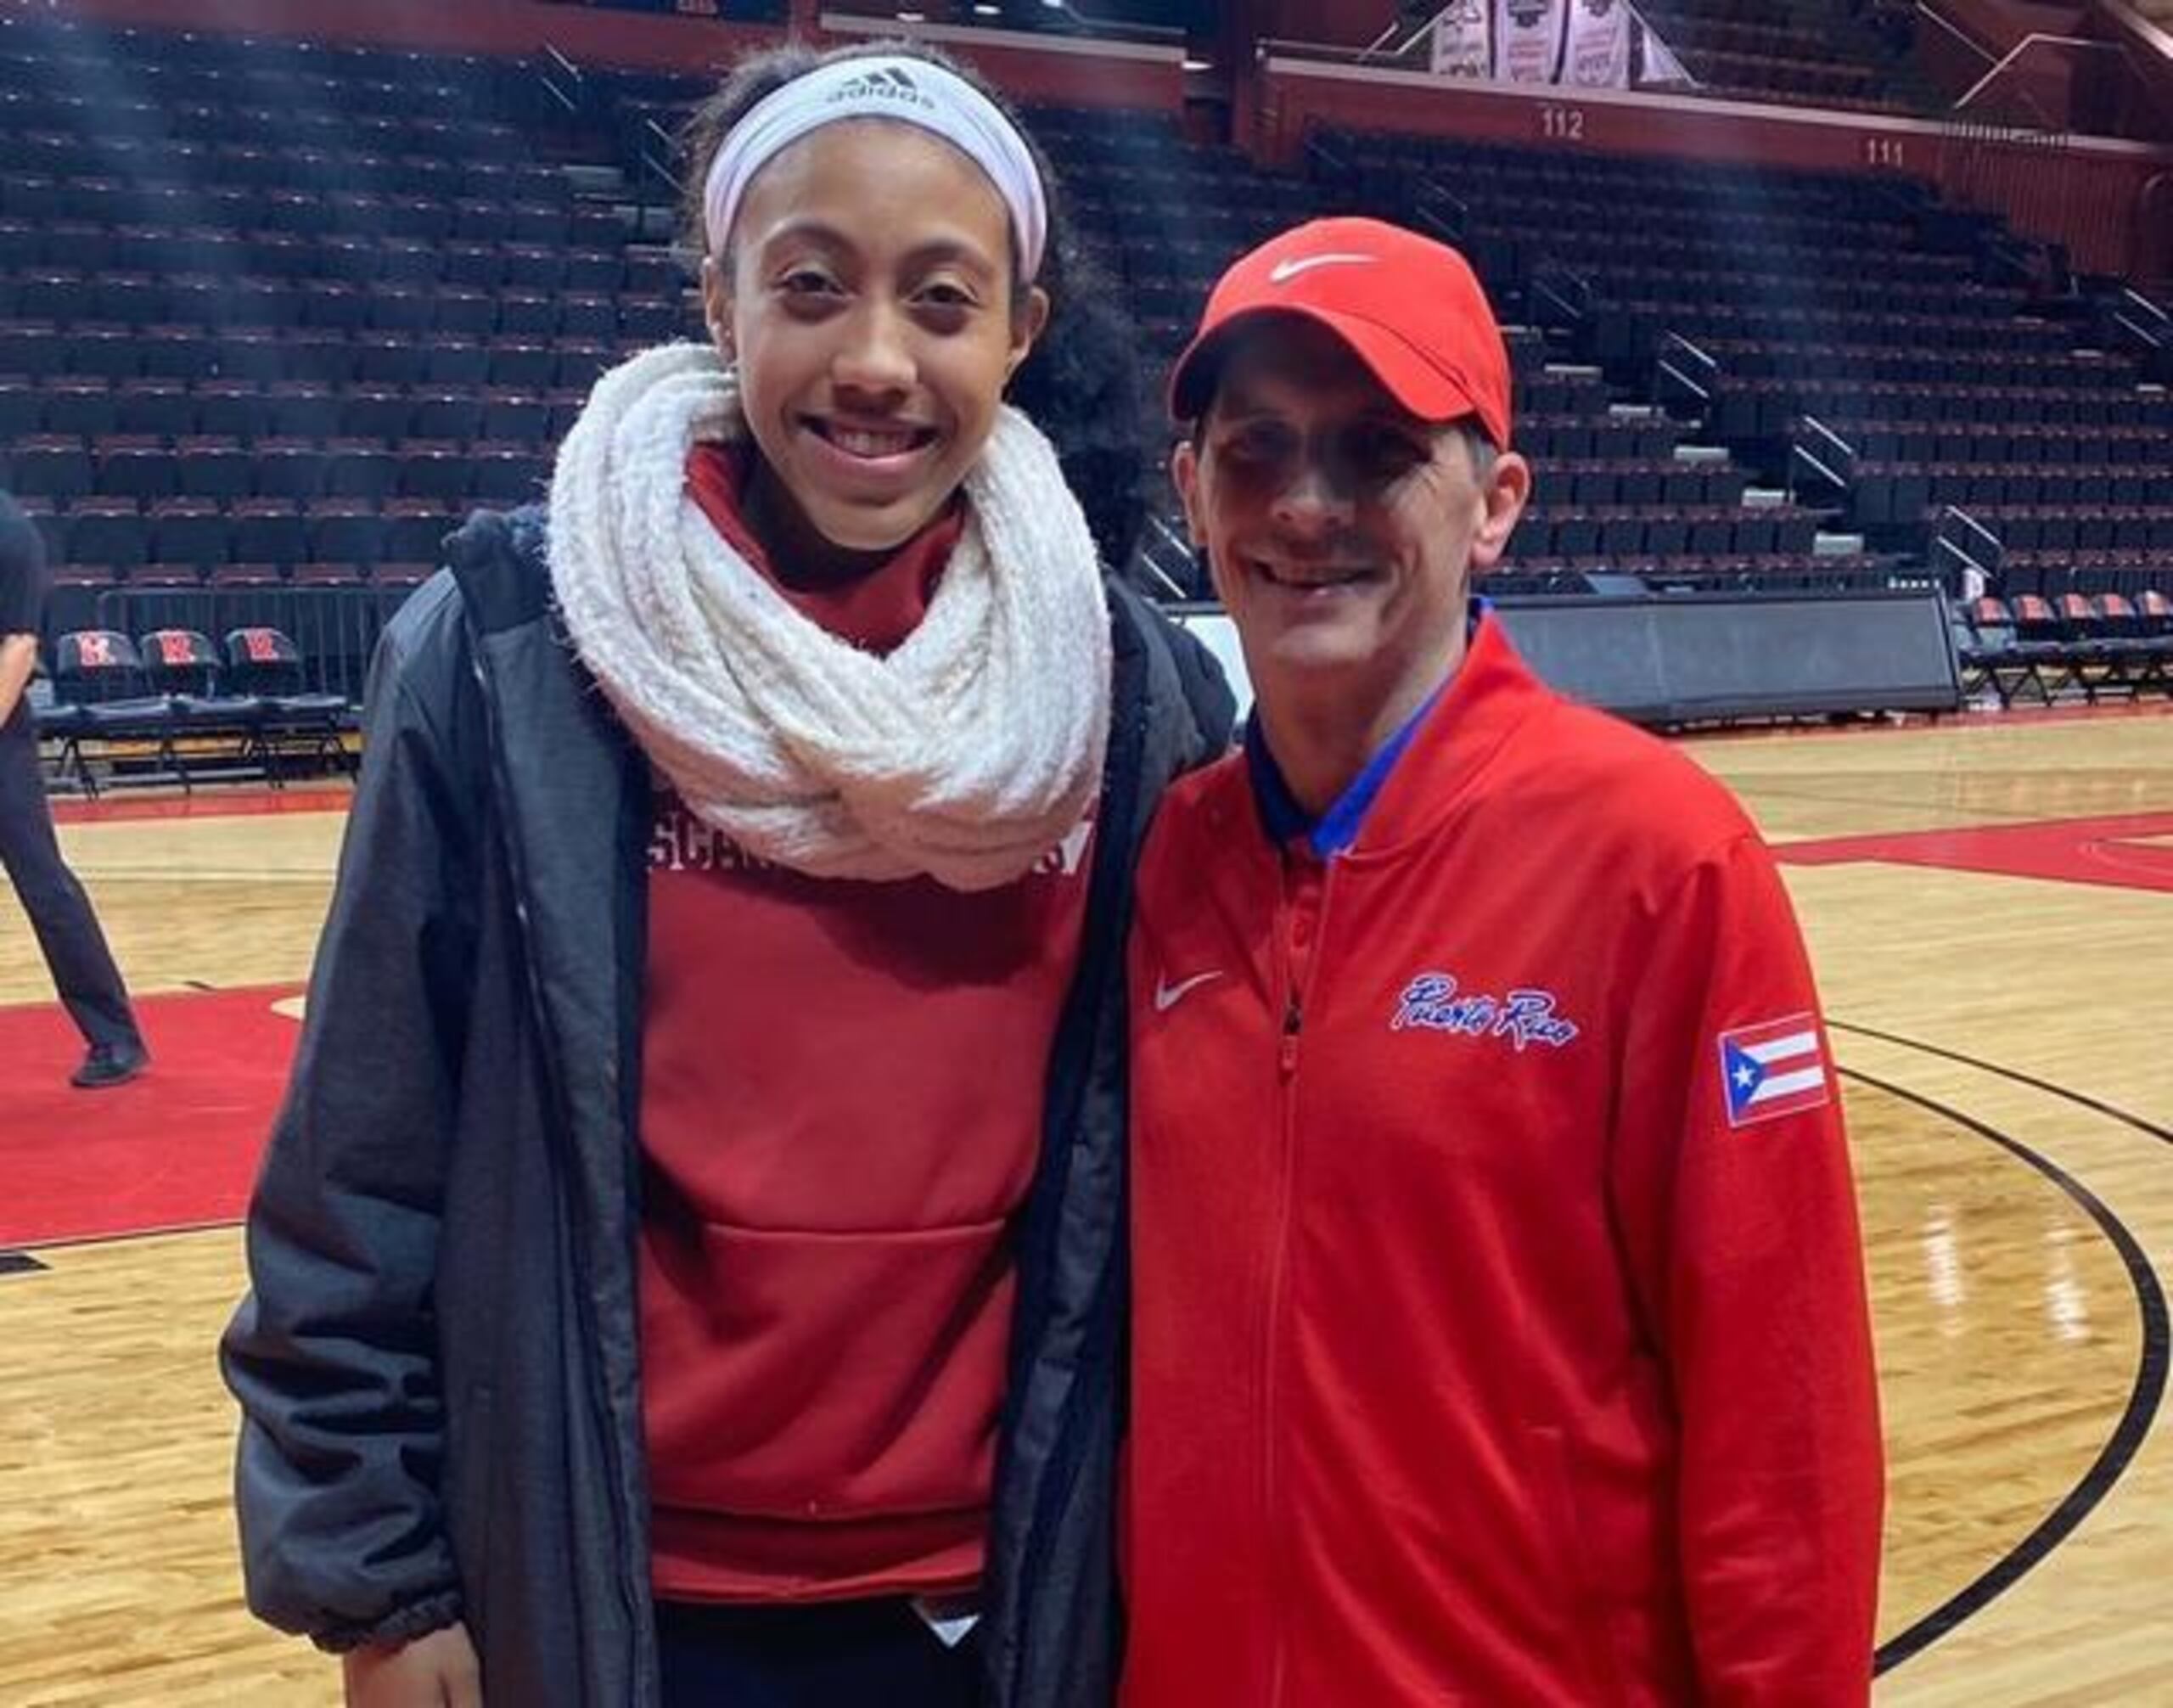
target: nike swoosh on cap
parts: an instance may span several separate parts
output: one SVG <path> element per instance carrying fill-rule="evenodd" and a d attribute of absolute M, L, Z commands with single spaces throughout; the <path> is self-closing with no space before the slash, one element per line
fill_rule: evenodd
<path fill-rule="evenodd" d="M 1159 976 L 1153 998 L 1155 1013 L 1167 1013 L 1195 988 L 1224 975 L 1221 970 L 1214 969 L 1193 975 L 1172 986 Z"/>
<path fill-rule="evenodd" d="M 1378 258 L 1373 255 L 1351 252 L 1331 252 L 1310 256 L 1287 258 L 1277 263 L 1268 275 L 1270 284 L 1281 284 L 1311 269 L 1327 265 L 1370 264 Z"/>

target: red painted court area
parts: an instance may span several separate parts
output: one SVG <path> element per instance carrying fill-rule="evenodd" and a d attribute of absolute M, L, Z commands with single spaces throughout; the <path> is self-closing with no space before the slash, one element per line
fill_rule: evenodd
<path fill-rule="evenodd" d="M 300 987 L 272 986 L 143 997 L 136 1003 L 154 1059 L 147 1074 L 126 1086 L 92 1093 L 72 1089 L 66 1079 L 82 1055 L 81 1041 L 57 1003 L 0 1008 L 0 1248 L 104 1238 L 231 1222 L 241 1217 L 300 1028 L 271 1006 Z"/>
<path fill-rule="evenodd" d="M 1855 836 L 1787 844 L 1775 851 L 1783 864 L 1816 866 L 1867 862 L 1947 868 L 2006 876 L 2173 892 L 2173 813 L 2154 812 L 1933 831 Z"/>

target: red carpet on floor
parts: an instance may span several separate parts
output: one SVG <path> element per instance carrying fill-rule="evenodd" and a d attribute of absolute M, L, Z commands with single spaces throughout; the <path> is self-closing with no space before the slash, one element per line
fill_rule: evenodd
<path fill-rule="evenodd" d="M 235 1221 L 241 1216 L 300 1031 L 299 1023 L 272 1008 L 300 988 L 284 986 L 138 997 L 138 1009 L 154 1059 L 149 1071 L 128 1085 L 94 1093 L 75 1090 L 67 1077 L 82 1057 L 82 1042 L 57 1003 L 0 1008 L 0 1248 L 118 1236 Z"/>

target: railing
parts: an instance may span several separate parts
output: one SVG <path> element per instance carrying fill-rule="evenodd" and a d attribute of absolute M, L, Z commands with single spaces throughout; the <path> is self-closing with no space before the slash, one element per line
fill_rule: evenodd
<path fill-rule="evenodd" d="M 1933 23 L 1986 64 L 1993 64 L 1997 57 L 1991 49 L 1934 7 L 1926 3 L 1924 0 L 1918 0 L 1914 8 L 1917 16 Z"/>
<path fill-rule="evenodd" d="M 1963 587 L 1951 591 L 1968 592 L 1968 577 L 1974 571 L 1979 592 L 1994 577 L 2004 553 L 2004 544 L 1998 536 L 1957 506 L 1943 506 L 1932 542 L 1935 553 L 1945 553 L 1944 560 L 1959 567 Z M 1967 545 L 1950 533 L 1950 524 L 1959 524 L 1966 531 Z"/>
<path fill-rule="evenodd" d="M 1378 64 L 1380 57 L 1373 47 L 1359 48 L 1348 45 L 1289 38 L 1261 37 L 1255 43 L 1255 60 L 1264 65 L 1269 59 L 1292 59 L 1339 65 Z"/>
<path fill-rule="evenodd" d="M 2154 352 L 2163 351 L 2173 343 L 2173 316 L 2131 287 L 2122 286 L 2113 312 L 2115 323 L 2142 341 Z"/>
<path fill-rule="evenodd" d="M 2026 37 L 2003 55 L 1925 0 L 1916 0 L 1915 14 L 1937 26 L 1951 40 L 1959 44 L 1975 62 L 1984 67 L 1974 84 L 1951 104 L 1951 113 L 1962 115 L 2024 59 L 2035 56 L 2035 48 L 2060 44 L 2104 50 L 2113 44 L 2035 33 Z M 2050 132 L 2067 128 L 2047 112 L 2025 85 L 2015 84 L 2010 92 L 2035 126 Z"/>
<path fill-rule="evenodd" d="M 1465 241 L 1472 219 L 1469 204 L 1432 179 L 1421 179 L 1414 194 L 1414 210 L 1418 222 L 1451 244 L 1460 245 Z"/>
<path fill-rule="evenodd" d="M 684 194 L 684 187 L 673 166 L 678 156 L 678 147 L 675 138 L 652 118 L 644 118 L 637 132 L 639 160 L 644 170 L 669 188 L 676 199 Z"/>
<path fill-rule="evenodd" d="M 1354 163 L 1345 157 L 1317 133 L 1306 138 L 1304 151 L 1305 177 L 1317 181 L 1323 170 L 1329 182 L 1339 183 L 1347 179 L 1354 171 Z"/>
<path fill-rule="evenodd" d="M 1354 64 L 1401 58 L 1422 43 L 1453 7 L 1451 3 L 1429 14 L 1423 20 L 1411 26 L 1400 42 L 1395 40 L 1405 29 L 1406 20 L 1401 18 L 1393 19 L 1371 42 L 1356 54 Z"/>
<path fill-rule="evenodd" d="M 1067 0 L 1042 0 L 1043 8 L 1068 19 L 1096 37 L 1160 46 L 1174 46 L 1182 51 L 1188 40 L 1188 31 L 1181 26 L 1098 16 Z M 876 8 L 873 14 L 879 24 L 896 17 L 895 12 Z"/>
<path fill-rule="evenodd" d="M 577 65 L 547 41 L 542 48 L 546 64 L 536 79 L 543 88 L 569 115 L 578 115 L 586 104 L 587 88 L 585 77 Z"/>
<path fill-rule="evenodd" d="M 1196 559 L 1189 542 L 1178 534 L 1159 514 L 1150 513 L 1148 517 L 1148 537 L 1141 547 L 1137 561 L 1152 584 L 1148 590 L 1152 596 L 1165 601 L 1189 601 L 1195 598 L 1192 584 L 1196 570 Z M 1164 560 L 1171 557 L 1184 572 L 1182 577 L 1172 572 Z"/>
<path fill-rule="evenodd" d="M 609 199 L 630 208 L 629 239 L 670 244 L 677 241 L 676 216 L 685 190 L 675 166 L 680 153 L 677 139 L 652 118 L 644 116 L 630 126 L 625 105 L 609 80 L 592 86 L 581 65 L 547 42 L 542 48 L 547 62 L 537 80 L 569 115 L 612 138 L 619 156 L 611 169 L 616 178 L 606 187 Z M 651 207 L 638 180 L 643 174 L 669 193 L 670 209 L 660 211 Z M 630 149 L 636 172 L 626 172 Z"/>
<path fill-rule="evenodd" d="M 1702 407 L 1709 407 L 1721 375 L 1718 361 L 1679 333 L 1670 331 L 1663 336 L 1657 356 L 1658 379 L 1663 382 L 1672 381 Z"/>
<path fill-rule="evenodd" d="M 1579 327 L 1590 312 L 1595 289 L 1589 278 L 1562 263 L 1547 263 L 1535 270 L 1530 286 L 1536 319 L 1541 308 L 1553 307 L 1558 317 L 1550 323 L 1569 329 Z"/>
<path fill-rule="evenodd" d="M 1956 113 L 1967 111 L 1979 98 L 2006 76 L 2009 70 L 2041 48 L 2051 47 L 2120 56 L 2122 51 L 2117 44 L 2034 31 L 2018 42 L 1953 104 Z M 2048 128 L 2064 128 L 2046 120 Z M 2028 103 L 2035 110 L 2034 100 Z"/>
<path fill-rule="evenodd" d="M 1789 491 L 1792 500 L 1795 493 L 1794 476 L 1798 462 L 1808 466 L 1817 477 L 1835 487 L 1845 489 L 1852 480 L 1858 453 L 1856 447 L 1815 416 L 1807 413 L 1797 418 L 1798 436 L 1792 438 L 1789 448 Z M 1803 435 L 1811 435 L 1811 444 L 1804 443 Z"/>
<path fill-rule="evenodd" d="M 1949 40 L 1958 44 L 1975 66 L 1996 69 L 2000 58 L 1993 48 L 1926 0 L 1916 0 L 1915 15 L 1937 27 Z M 2030 110 L 2036 123 L 2046 130 L 2058 128 L 2025 88 L 2018 88 L 2017 94 Z M 1968 75 L 1962 67 L 1953 67 L 1954 75 Z M 1920 46 L 1918 51 L 1922 57 L 1926 50 Z"/>

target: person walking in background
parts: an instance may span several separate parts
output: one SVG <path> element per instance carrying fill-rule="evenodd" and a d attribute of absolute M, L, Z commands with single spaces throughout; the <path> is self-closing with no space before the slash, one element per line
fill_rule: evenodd
<path fill-rule="evenodd" d="M 1833 1071 L 1804 948 L 1772 857 L 1732 798 L 1682 754 L 1547 689 L 1469 588 L 1502 555 L 1532 480 L 1512 445 L 1509 362 L 1490 305 L 1461 256 L 1378 222 L 1338 218 L 1287 232 L 1231 267 L 1172 377 L 1173 412 L 1192 429 L 1172 468 L 1257 694 L 1243 751 L 1173 788 L 1143 856 L 1132 955 L 1134 1335 L 1122 1708 L 1290 1708 L 1323 1703 L 1846 1708 L 1868 1700 L 1883 1498 L 1880 1436 L 1859 1228 Z"/>
<path fill-rule="evenodd" d="M 8 495 L 0 492 L 0 859 L 31 923 L 61 1002 L 87 1042 L 87 1054 L 70 1078 L 79 1089 L 101 1089 L 124 1084 L 143 1073 L 150 1058 L 122 980 L 85 890 L 66 864 L 59 848 L 45 786 L 28 686 L 35 670 L 46 587 L 43 542 L 35 525 Z"/>
<path fill-rule="evenodd" d="M 340 1653 L 354 1708 L 963 1707 L 1101 1708 L 1115 1687 L 1114 1498 L 1123 1274 L 1124 930 L 1137 844 L 1164 786 L 1227 744 L 1229 699 L 1197 646 L 1109 576 L 1058 460 L 1076 411 L 1104 412 L 1109 388 L 1061 349 L 1096 306 L 1056 224 L 1042 162 L 986 87 L 920 52 L 882 47 L 758 55 L 695 115 L 688 160 L 709 338 L 641 353 L 600 379 L 559 454 L 547 507 L 473 520 L 386 633 L 370 688 L 366 758 L 296 1064 L 248 1222 L 251 1287 L 223 1342 L 224 1372 L 244 1412 L 236 1492 L 251 1605 Z"/>

